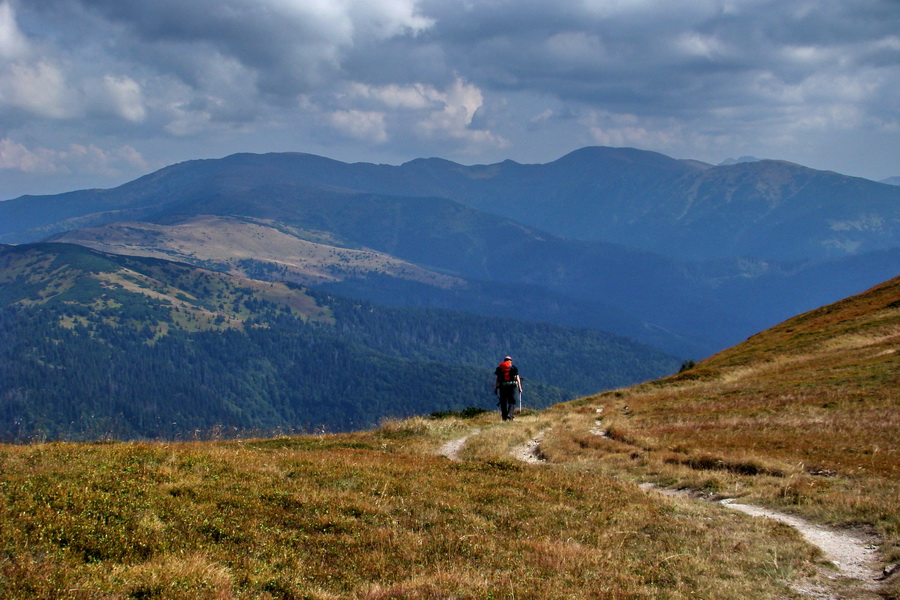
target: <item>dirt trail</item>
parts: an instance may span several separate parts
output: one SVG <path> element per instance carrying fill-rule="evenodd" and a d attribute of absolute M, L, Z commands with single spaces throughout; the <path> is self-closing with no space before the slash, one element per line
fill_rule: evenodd
<path fill-rule="evenodd" d="M 465 436 L 461 438 L 449 441 L 442 446 L 439 451 L 439 454 L 448 458 L 454 461 L 460 461 L 461 459 L 459 455 L 460 452 L 469 438 L 480 433 L 480 430 L 476 429 Z"/>
<path fill-rule="evenodd" d="M 511 455 L 518 460 L 528 463 L 533 464 L 545 462 L 540 450 L 541 441 L 548 430 L 546 429 L 537 433 L 534 437 L 524 444 L 513 449 Z"/>
<path fill-rule="evenodd" d="M 740 503 L 733 499 L 725 499 L 717 502 L 723 506 L 753 516 L 771 519 L 789 525 L 798 531 L 808 543 L 819 548 L 830 562 L 837 568 L 840 577 L 853 581 L 848 595 L 810 586 L 799 585 L 795 588 L 806 596 L 820 600 L 862 600 L 868 598 L 876 599 L 881 597 L 875 593 L 879 586 L 876 581 L 882 573 L 878 570 L 879 558 L 877 552 L 878 541 L 875 537 L 847 530 L 815 524 L 797 516 L 757 506 Z M 693 499 L 699 499 L 698 495 L 690 490 L 677 490 L 659 487 L 651 483 L 645 483 L 640 486 L 646 492 L 656 492 L 668 496 Z"/>
<path fill-rule="evenodd" d="M 816 546 L 837 569 L 841 577 L 853 580 L 849 594 L 834 592 L 816 587 L 806 587 L 798 585 L 796 589 L 808 597 L 820 600 L 831 600 L 879 598 L 876 592 L 880 586 L 876 583 L 882 573 L 878 568 L 880 561 L 877 552 L 877 538 L 841 529 L 816 524 L 796 516 L 753 505 L 744 504 L 731 499 L 726 499 L 719 502 L 722 506 L 754 516 L 771 519 L 788 525 L 797 530 L 809 544 Z M 697 497 L 689 490 L 672 490 L 658 487 L 654 484 L 641 484 L 641 488 L 646 491 L 656 491 L 665 495 L 692 498 Z M 526 451 L 533 455 L 540 455 L 539 440 L 533 440 L 516 451 L 515 456 Z M 606 432 L 602 425 L 602 418 L 598 418 L 591 430 L 591 434 L 605 436 Z"/>
<path fill-rule="evenodd" d="M 819 548 L 825 556 L 837 569 L 841 577 L 852 581 L 851 590 L 835 592 L 814 586 L 797 585 L 796 589 L 806 596 L 818 600 L 832 600 L 877 598 L 878 580 L 881 573 L 878 569 L 877 539 L 850 531 L 818 525 L 796 516 L 757 506 L 740 503 L 731 498 L 719 502 L 722 506 L 754 516 L 775 520 L 795 528 L 809 543 Z M 544 462 L 540 449 L 540 444 L 548 429 L 536 433 L 532 439 L 514 449 L 510 454 L 518 460 L 532 464 Z M 462 438 L 446 443 L 441 450 L 441 454 L 453 460 L 459 460 L 458 453 L 470 436 L 480 432 L 476 431 Z M 672 490 L 659 487 L 653 484 L 644 484 L 640 487 L 646 491 L 655 491 L 665 495 L 689 498 L 697 497 L 688 490 Z M 591 432 L 597 435 L 604 435 L 599 419 Z"/>
<path fill-rule="evenodd" d="M 877 539 L 834 528 L 818 525 L 796 516 L 753 505 L 744 504 L 731 499 L 720 500 L 721 505 L 754 516 L 772 519 L 795 528 L 811 544 L 819 548 L 830 562 L 838 569 L 842 576 L 865 583 L 863 587 L 868 590 L 876 589 L 872 582 L 880 575 L 876 567 L 878 563 Z M 646 491 L 655 491 L 671 496 L 694 497 L 690 490 L 671 490 L 659 487 L 654 484 L 641 484 L 641 488 Z M 598 418 L 590 433 L 605 436 L 606 432 L 603 426 L 602 418 Z M 603 409 L 599 407 L 597 414 L 602 415 Z M 832 598 L 825 595 L 820 598 Z"/>
<path fill-rule="evenodd" d="M 839 571 L 844 577 L 870 582 L 878 578 L 880 572 L 874 567 L 878 562 L 876 539 L 840 529 L 828 527 L 812 523 L 796 516 L 756 506 L 739 503 L 730 498 L 719 502 L 724 506 L 750 515 L 772 519 L 786 524 L 798 530 L 809 543 L 820 548 L 826 557 Z"/>
<path fill-rule="evenodd" d="M 533 464 L 543 462 L 543 459 L 540 453 L 540 443 L 547 430 L 538 433 L 526 443 L 514 449 L 511 453 L 513 457 L 521 461 Z M 481 429 L 477 429 L 460 438 L 448 441 L 439 449 L 438 454 L 454 461 L 461 461 L 460 453 L 468 439 L 480 433 Z"/>

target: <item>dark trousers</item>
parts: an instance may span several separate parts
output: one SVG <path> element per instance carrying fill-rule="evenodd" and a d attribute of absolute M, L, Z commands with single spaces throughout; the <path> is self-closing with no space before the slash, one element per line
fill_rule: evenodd
<path fill-rule="evenodd" d="M 518 387 L 514 385 L 500 385 L 499 390 L 500 406 L 502 419 L 503 421 L 512 420 L 514 416 L 514 412 L 516 404 L 516 398 L 515 393 Z"/>

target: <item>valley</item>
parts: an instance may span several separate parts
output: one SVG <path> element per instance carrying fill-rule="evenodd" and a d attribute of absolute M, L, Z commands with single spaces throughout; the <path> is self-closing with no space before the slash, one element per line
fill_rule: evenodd
<path fill-rule="evenodd" d="M 162 259 L 108 254 L 69 244 L 50 243 L 0 247 L 0 436 L 4 441 L 119 439 L 198 439 L 224 435 L 235 437 L 280 432 L 344 431 L 374 427 L 384 418 L 494 405 L 489 374 L 496 356 L 515 346 L 518 358 L 528 369 L 530 406 L 539 408 L 595 390 L 649 378 L 678 369 L 679 359 L 652 348 L 594 330 L 488 317 L 444 309 L 383 307 L 282 281 L 263 281 Z"/>
<path fill-rule="evenodd" d="M 896 275 L 900 249 L 896 243 L 897 188 L 767 160 L 716 167 L 631 149 L 584 148 L 545 165 L 498 164 L 466 167 L 437 159 L 421 159 L 400 166 L 349 164 L 305 154 L 238 155 L 173 165 L 119 187 L 0 202 L 0 239 L 18 243 L 1 249 L 0 297 L 4 310 L 0 404 L 5 439 L 174 438 L 209 436 L 211 432 L 336 431 L 373 427 L 383 418 L 493 405 L 486 381 L 497 357 L 513 352 L 528 375 L 532 408 L 675 373 L 682 362 L 708 357 L 784 319 L 860 291 Z M 707 251 L 690 250 L 677 240 L 704 241 Z M 591 224 L 592 233 L 562 226 Z"/>

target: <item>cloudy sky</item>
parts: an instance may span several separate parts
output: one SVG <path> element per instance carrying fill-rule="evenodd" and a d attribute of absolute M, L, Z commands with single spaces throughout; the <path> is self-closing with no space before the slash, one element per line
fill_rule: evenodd
<path fill-rule="evenodd" d="M 437 156 L 469 164 L 503 161 L 547 162 L 587 145 L 630 146 L 713 163 L 744 155 L 778 159 L 878 180 L 900 175 L 900 0 L 0 0 L 0 199 L 90 187 L 110 187 L 175 162 L 242 152 L 305 151 L 342 160 L 398 164 L 417 157 Z"/>

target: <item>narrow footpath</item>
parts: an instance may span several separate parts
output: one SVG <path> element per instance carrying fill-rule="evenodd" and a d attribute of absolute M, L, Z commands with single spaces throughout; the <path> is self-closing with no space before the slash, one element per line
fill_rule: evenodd
<path fill-rule="evenodd" d="M 439 454 L 453 461 L 460 461 L 461 459 L 459 455 L 461 450 L 469 438 L 480 433 L 480 430 L 476 429 L 465 436 L 461 438 L 449 441 L 442 446 L 439 451 Z"/>
<path fill-rule="evenodd" d="M 741 503 L 733 499 L 718 500 L 721 506 L 753 516 L 775 520 L 796 529 L 811 545 L 818 547 L 837 570 L 837 574 L 829 579 L 841 579 L 841 593 L 826 589 L 807 583 L 797 583 L 794 588 L 804 596 L 816 600 L 878 600 L 879 579 L 883 579 L 882 572 L 878 570 L 877 539 L 855 532 L 816 524 L 796 516 L 758 506 Z M 510 454 L 516 459 L 529 464 L 546 462 L 540 450 L 541 443 L 549 429 L 545 429 L 535 435 L 525 443 L 513 449 Z M 460 452 L 469 438 L 479 434 L 481 430 L 474 430 L 465 436 L 445 443 L 439 450 L 439 454 L 455 461 L 460 461 Z M 658 493 L 669 496 L 701 500 L 689 490 L 673 490 L 659 487 L 653 484 L 639 486 L 648 493 Z M 591 432 L 597 435 L 605 435 L 601 425 L 603 420 L 598 420 Z"/>
<path fill-rule="evenodd" d="M 878 570 L 879 558 L 877 553 L 878 541 L 874 536 L 868 536 L 855 532 L 816 524 L 796 516 L 758 506 L 741 503 L 733 499 L 719 500 L 721 506 L 753 516 L 771 519 L 785 524 L 797 530 L 808 543 L 819 548 L 827 559 L 835 566 L 839 575 L 830 579 L 843 579 L 844 592 L 836 592 L 805 583 L 797 583 L 794 588 L 806 597 L 816 600 L 875 600 L 882 597 L 876 593 L 880 586 L 878 581 L 888 574 Z M 549 428 L 512 451 L 512 457 L 531 464 L 544 462 L 539 445 Z M 698 498 L 688 490 L 671 490 L 650 484 L 639 486 L 646 491 L 687 498 Z M 606 436 L 601 417 L 590 431 L 595 435 Z"/>

